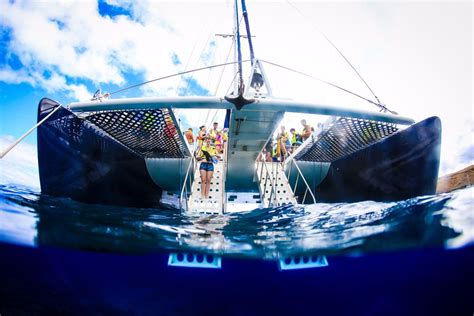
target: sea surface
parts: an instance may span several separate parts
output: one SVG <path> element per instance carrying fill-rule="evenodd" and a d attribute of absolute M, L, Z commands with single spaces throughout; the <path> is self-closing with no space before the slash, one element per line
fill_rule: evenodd
<path fill-rule="evenodd" d="M 241 258 L 272 260 L 295 255 L 358 255 L 419 248 L 460 248 L 474 244 L 474 187 L 458 190 L 451 193 L 418 197 L 396 202 L 384 203 L 369 201 L 354 203 L 320 204 L 259 209 L 248 212 L 207 216 L 188 216 L 177 210 L 165 208 L 129 208 L 79 203 L 70 199 L 48 196 L 22 186 L 0 185 L 0 242 L 35 247 L 55 247 L 105 253 L 136 254 L 171 251 L 204 253 Z"/>

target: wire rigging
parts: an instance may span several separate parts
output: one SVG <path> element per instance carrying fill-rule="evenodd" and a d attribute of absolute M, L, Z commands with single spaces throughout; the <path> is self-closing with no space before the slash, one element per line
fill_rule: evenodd
<path fill-rule="evenodd" d="M 317 27 L 312 23 L 310 21 L 310 23 L 316 31 L 322 35 L 327 41 L 340 55 L 348 64 L 353 70 L 365 85 L 377 101 L 376 103 L 374 102 L 370 102 L 376 104 L 381 110 L 391 112 L 389 113 L 396 114 L 396 112 L 389 110 L 380 100 L 359 72 L 353 65 L 331 40 Z M 307 20 L 309 20 L 306 15 L 305 15 L 294 5 L 288 0 L 285 1 L 304 18 Z"/>
<path fill-rule="evenodd" d="M 364 97 L 356 93 L 342 87 L 333 83 L 327 81 L 297 70 L 284 66 L 275 63 L 260 59 L 262 62 L 293 72 L 307 77 L 321 82 L 336 88 L 350 94 L 362 99 L 372 104 L 393 114 L 397 114 L 397 113 L 389 110 L 383 105 Z"/>
<path fill-rule="evenodd" d="M 190 70 L 177 73 L 160 77 L 150 80 L 136 84 L 120 89 L 110 93 L 108 93 L 108 95 L 112 95 L 134 88 L 147 84 L 165 79 L 186 74 L 213 68 L 225 66 L 240 63 L 237 61 L 233 61 L 235 62 L 229 62 L 208 66 L 202 67 Z M 241 63 L 248 62 L 251 60 L 242 60 Z"/>

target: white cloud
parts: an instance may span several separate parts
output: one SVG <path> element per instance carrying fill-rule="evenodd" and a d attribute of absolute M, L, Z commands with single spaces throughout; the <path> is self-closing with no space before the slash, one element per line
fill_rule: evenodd
<path fill-rule="evenodd" d="M 37 155 L 37 151 L 36 146 L 23 142 L 19 144 L 0 160 L 0 184 L 11 184 L 22 185 L 37 190 L 40 188 L 39 179 Z M 16 139 L 8 135 L 0 135 L 0 149 L 5 150 L 10 144 L 14 143 Z"/>

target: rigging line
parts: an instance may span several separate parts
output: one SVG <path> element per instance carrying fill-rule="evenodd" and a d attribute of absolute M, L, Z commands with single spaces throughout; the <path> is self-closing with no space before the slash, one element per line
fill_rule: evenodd
<path fill-rule="evenodd" d="M 177 73 L 160 77 L 150 80 L 133 85 L 117 90 L 113 92 L 109 93 L 109 95 L 112 95 L 121 92 L 147 84 L 161 80 L 169 78 L 199 71 L 229 65 L 238 63 L 238 61 L 233 61 L 235 62 L 230 62 L 213 65 L 194 69 Z M 243 60 L 242 63 L 251 61 L 249 60 Z"/>
<path fill-rule="evenodd" d="M 184 69 L 185 72 L 188 68 L 190 62 L 193 55 L 198 42 L 198 38 L 196 38 L 192 49 L 185 66 Z M 179 89 L 181 85 L 181 83 L 183 79 L 183 77 L 180 77 L 180 79 L 176 88 L 175 94 L 177 95 L 179 93 Z"/>
<path fill-rule="evenodd" d="M 391 113 L 396 113 L 396 112 L 389 110 L 380 100 L 364 79 L 362 76 L 352 64 L 338 48 L 322 31 L 313 24 L 311 22 L 311 24 L 315 30 L 321 34 L 328 42 L 341 56 L 349 65 L 358 76 L 372 94 L 375 98 L 377 101 L 379 108 L 380 106 L 382 110 L 388 111 Z M 299 9 L 288 0 L 285 1 L 302 16 L 307 20 L 309 20 Z"/>
<path fill-rule="evenodd" d="M 222 80 L 223 74 L 225 70 L 225 67 L 223 67 L 221 71 L 217 85 L 215 90 L 214 95 L 217 95 L 218 90 L 221 82 Z M 232 41 L 231 45 L 226 58 L 225 61 L 227 63 L 230 56 L 230 52 L 231 53 L 233 48 L 235 44 L 235 36 Z"/>
<path fill-rule="evenodd" d="M 213 79 L 213 69 L 211 69 L 208 74 L 208 78 L 207 78 L 205 87 L 210 93 L 210 87 L 211 79 Z M 210 58 L 213 64 L 214 63 L 215 63 L 217 53 L 218 49 L 218 43 L 216 40 L 215 43 L 216 43 L 214 48 L 212 51 L 212 57 Z"/>
<path fill-rule="evenodd" d="M 395 112 L 387 109 L 385 106 L 371 100 L 351 91 L 335 84 L 313 76 L 297 70 L 271 62 L 259 59 L 259 60 L 263 62 L 283 69 L 302 75 L 313 79 L 334 87 L 341 90 L 353 95 L 381 108 L 386 110 L 393 114 L 398 114 Z"/>
<path fill-rule="evenodd" d="M 206 42 L 202 49 L 200 54 L 196 62 L 194 67 L 197 67 L 199 64 L 203 55 L 211 40 L 213 34 L 213 30 L 215 29 L 218 22 L 219 21 L 217 17 L 216 18 L 212 27 L 210 28 L 208 37 Z M 180 78 L 180 84 L 183 79 L 184 76 Z M 205 23 L 206 26 L 210 24 L 211 23 Z M 203 32 L 205 28 L 206 29 L 207 28 L 203 26 Z M 198 37 L 196 40 L 196 45 L 198 41 Z M 188 65 L 187 65 L 185 69 L 183 70 L 186 70 Z M 191 58 L 193 56 L 190 56 L 190 60 Z M 190 77 L 193 78 L 193 76 Z M 188 62 L 190 61 L 189 59 Z"/>
<path fill-rule="evenodd" d="M 225 94 L 225 95 L 229 95 L 228 94 L 230 90 L 230 89 L 235 81 L 237 77 L 238 73 L 236 72 L 234 75 L 233 79 L 230 84 Z"/>
<path fill-rule="evenodd" d="M 214 113 L 213 117 L 207 126 L 207 129 L 209 129 L 211 125 L 214 122 L 219 110 L 220 109 L 216 109 Z"/>

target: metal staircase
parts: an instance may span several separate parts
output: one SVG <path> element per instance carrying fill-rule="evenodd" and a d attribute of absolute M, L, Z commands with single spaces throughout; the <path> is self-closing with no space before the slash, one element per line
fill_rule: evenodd
<path fill-rule="evenodd" d="M 202 198 L 201 193 L 201 178 L 199 168 L 199 163 L 193 158 L 188 167 L 181 191 L 179 200 L 180 204 L 180 209 L 192 214 L 221 214 L 225 212 L 225 177 L 224 179 L 226 165 L 225 161 L 220 161 L 216 164 L 214 164 L 214 173 L 211 182 L 209 196 L 205 198 Z"/>
<path fill-rule="evenodd" d="M 224 178 L 225 162 L 221 161 L 214 165 L 214 173 L 211 182 L 209 195 L 206 199 L 201 198 L 201 180 L 199 168 L 196 168 L 194 176 L 194 181 L 188 203 L 188 212 L 203 214 L 222 214 L 224 211 Z"/>
<path fill-rule="evenodd" d="M 256 162 L 257 166 L 256 171 L 258 179 L 261 197 L 264 207 L 272 207 L 290 204 L 296 205 L 297 201 L 291 188 L 281 163 L 277 162 Z"/>

